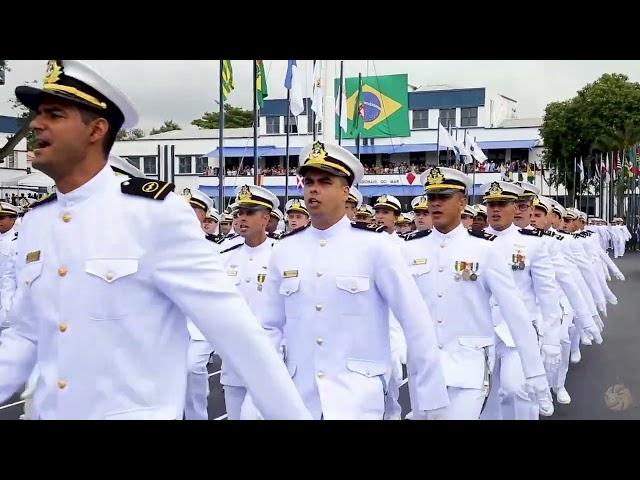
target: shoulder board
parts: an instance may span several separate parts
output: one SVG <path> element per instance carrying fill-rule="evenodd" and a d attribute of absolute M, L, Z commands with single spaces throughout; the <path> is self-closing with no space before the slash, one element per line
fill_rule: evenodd
<path fill-rule="evenodd" d="M 306 226 L 284 233 L 280 236 L 279 240 L 284 240 L 282 239 L 287 238 L 303 231 L 310 227 L 310 223 L 309 222 Z"/>
<path fill-rule="evenodd" d="M 216 236 L 210 234 L 206 234 L 205 237 L 208 240 L 214 242 L 216 242 L 217 238 Z"/>
<path fill-rule="evenodd" d="M 487 233 L 483 230 L 478 232 L 468 229 L 468 233 L 472 236 L 490 241 L 494 241 L 497 237 L 496 235 Z"/>
<path fill-rule="evenodd" d="M 170 192 L 174 191 L 175 184 L 154 180 L 145 179 L 145 178 L 132 177 L 121 183 L 121 193 L 145 197 L 156 200 L 164 200 Z"/>
<path fill-rule="evenodd" d="M 544 234 L 541 230 L 535 229 L 528 229 L 524 228 L 518 230 L 521 234 L 525 235 L 538 237 L 542 237 Z"/>
<path fill-rule="evenodd" d="M 233 246 L 223 250 L 219 252 L 221 254 L 229 252 L 242 246 L 243 244 L 244 246 L 244 241 L 243 243 L 239 243 Z"/>
<path fill-rule="evenodd" d="M 18 233 L 20 232 L 15 232 L 14 236 L 15 237 L 11 240 L 14 241 L 18 239 Z"/>
<path fill-rule="evenodd" d="M 367 231 L 379 233 L 380 233 L 386 230 L 383 226 L 379 226 L 375 224 L 367 224 L 360 222 L 351 222 L 351 226 L 354 228 Z"/>
<path fill-rule="evenodd" d="M 267 235 L 267 237 L 275 240 L 279 240 L 281 238 L 281 234 L 276 234 L 272 232 L 268 232 Z"/>
<path fill-rule="evenodd" d="M 30 207 L 32 209 L 55 200 L 57 198 L 57 194 L 56 193 L 52 193 L 38 201 L 34 202 Z"/>
<path fill-rule="evenodd" d="M 417 230 L 409 233 L 404 236 L 404 241 L 409 241 L 417 239 L 426 237 L 432 233 L 432 230 Z"/>

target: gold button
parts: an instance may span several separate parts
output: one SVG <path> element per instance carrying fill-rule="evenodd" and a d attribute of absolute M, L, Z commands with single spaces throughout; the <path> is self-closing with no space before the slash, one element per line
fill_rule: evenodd
<path fill-rule="evenodd" d="M 321 277 L 323 274 L 323 273 L 319 271 L 319 272 L 316 273 L 317 277 Z"/>
<path fill-rule="evenodd" d="M 322 345 L 323 343 L 323 339 L 321 338 L 317 338 L 316 342 L 318 345 Z"/>
<path fill-rule="evenodd" d="M 439 293 L 437 294 L 438 298 L 442 298 L 443 296 L 443 294 L 441 293 Z"/>
<path fill-rule="evenodd" d="M 286 290 L 286 294 L 289 295 L 291 293 L 290 290 Z"/>
<path fill-rule="evenodd" d="M 440 319 L 438 319 L 437 322 L 438 324 L 442 324 L 444 322 Z"/>
<path fill-rule="evenodd" d="M 439 349 L 442 349 L 444 347 L 442 346 L 444 345 L 440 344 L 438 345 Z"/>
<path fill-rule="evenodd" d="M 320 371 L 317 372 L 317 377 L 319 378 L 323 378 L 324 376 L 324 372 Z"/>
<path fill-rule="evenodd" d="M 321 311 L 323 307 L 321 304 L 317 304 L 315 307 L 317 311 Z"/>
<path fill-rule="evenodd" d="M 67 382 L 64 380 L 59 380 L 57 383 L 59 389 L 63 389 L 67 386 Z"/>
<path fill-rule="evenodd" d="M 244 282 L 248 283 L 252 280 L 249 278 L 248 278 L 244 280 L 246 281 Z"/>
<path fill-rule="evenodd" d="M 66 223 L 68 223 L 71 219 L 71 215 L 67 213 L 66 213 L 62 216 L 62 220 Z"/>
<path fill-rule="evenodd" d="M 249 258 L 249 261 L 253 261 L 253 258 Z"/>
<path fill-rule="evenodd" d="M 110 272 L 110 271 L 106 273 L 105 278 L 109 281 L 113 280 L 114 276 L 113 272 Z"/>
<path fill-rule="evenodd" d="M 67 328 L 68 328 L 67 324 L 63 322 L 59 324 L 59 331 L 63 333 L 66 332 Z"/>
<path fill-rule="evenodd" d="M 355 287 L 351 287 L 350 291 L 352 292 L 356 292 L 357 291 L 357 287 L 353 286 Z"/>
<path fill-rule="evenodd" d="M 439 272 L 443 272 L 444 270 L 443 266 L 442 268 L 441 266 L 439 269 Z"/>
<path fill-rule="evenodd" d="M 58 274 L 60 277 L 64 277 L 67 273 L 67 269 L 63 267 L 60 267 L 58 270 Z"/>
<path fill-rule="evenodd" d="M 323 247 L 327 244 L 327 240 L 320 240 L 319 243 L 321 247 Z"/>
<path fill-rule="evenodd" d="M 441 244 L 440 247 L 441 248 L 445 248 L 445 244 Z"/>

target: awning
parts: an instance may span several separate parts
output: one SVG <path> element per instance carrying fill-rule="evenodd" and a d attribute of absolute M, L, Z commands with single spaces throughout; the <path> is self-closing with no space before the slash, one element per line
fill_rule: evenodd
<path fill-rule="evenodd" d="M 478 142 L 481 149 L 485 150 L 498 149 L 502 149 L 525 148 L 530 149 L 536 146 L 537 140 L 511 140 L 509 141 L 494 141 Z"/>
<path fill-rule="evenodd" d="M 223 153 L 225 157 L 249 157 L 253 158 L 254 152 L 253 146 L 239 147 L 223 147 Z M 284 148 L 273 146 L 258 146 L 257 152 L 259 157 L 280 156 L 286 156 L 286 149 Z M 302 149 L 301 147 L 289 147 L 289 155 L 299 155 Z M 219 147 L 205 155 L 206 157 L 215 158 L 219 158 Z"/>

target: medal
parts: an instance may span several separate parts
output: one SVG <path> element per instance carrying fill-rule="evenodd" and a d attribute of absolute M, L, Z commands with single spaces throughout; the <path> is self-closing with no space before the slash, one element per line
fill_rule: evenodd
<path fill-rule="evenodd" d="M 524 270 L 525 269 L 525 265 L 524 261 L 520 261 L 518 265 L 518 269 L 520 270 Z"/>
<path fill-rule="evenodd" d="M 468 281 L 470 279 L 471 273 L 468 269 L 465 269 L 462 274 L 462 278 L 466 281 Z"/>
<path fill-rule="evenodd" d="M 476 281 L 478 277 L 476 273 L 472 273 L 470 276 L 470 280 L 472 281 Z"/>

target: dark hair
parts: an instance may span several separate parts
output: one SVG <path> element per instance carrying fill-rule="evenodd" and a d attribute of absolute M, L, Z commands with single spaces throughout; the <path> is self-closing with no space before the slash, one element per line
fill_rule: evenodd
<path fill-rule="evenodd" d="M 102 145 L 105 158 L 108 158 L 109 154 L 114 143 L 119 129 L 114 126 L 110 121 L 103 116 L 98 113 L 98 112 L 80 107 L 78 107 L 82 121 L 86 125 L 100 118 L 105 118 L 109 126 L 108 130 L 103 140 L 103 144 Z"/>

